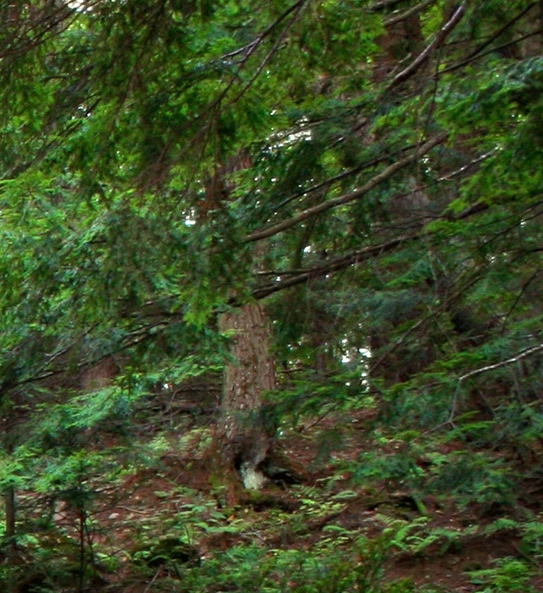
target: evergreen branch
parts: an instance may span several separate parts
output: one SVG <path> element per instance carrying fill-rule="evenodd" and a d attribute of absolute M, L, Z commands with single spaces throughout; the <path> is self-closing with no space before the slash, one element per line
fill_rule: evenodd
<path fill-rule="evenodd" d="M 446 140 L 448 134 L 441 134 L 418 147 L 412 154 L 390 165 L 370 179 L 359 189 L 326 201 L 302 211 L 295 216 L 262 230 L 256 231 L 246 236 L 245 242 L 252 242 L 268 238 L 295 226 L 307 219 L 337 207 L 345 205 L 355 201 L 363 196 L 402 169 L 416 161 L 423 155 L 427 153 L 432 149 Z"/>
<path fill-rule="evenodd" d="M 343 256 L 335 258 L 308 269 L 292 269 L 284 271 L 260 271 L 255 274 L 259 276 L 275 276 L 281 279 L 253 290 L 252 297 L 256 299 L 261 299 L 287 288 L 307 282 L 312 279 L 324 276 L 347 268 L 372 258 L 389 252 L 403 244 L 410 241 L 417 241 L 427 238 L 431 232 L 428 228 L 427 221 L 421 221 L 417 229 L 410 233 L 401 235 L 391 240 L 376 244 L 367 246 Z M 433 220 L 447 220 L 460 221 L 488 210 L 490 205 L 478 202 L 451 218 L 449 214 L 445 212 Z M 235 306 L 235 302 L 229 303 Z"/>
<path fill-rule="evenodd" d="M 16 42 L 22 40 L 21 45 L 13 47 L 10 43 L 6 47 L 0 54 L 0 59 L 13 58 L 17 58 L 37 48 L 51 39 L 58 37 L 60 33 L 68 29 L 70 25 L 74 22 L 76 17 L 73 10 L 66 5 L 61 5 L 52 12 L 47 14 L 47 8 L 42 9 L 43 14 L 36 18 L 25 18 L 21 19 L 26 27 L 14 33 L 11 41 Z"/>
<path fill-rule="evenodd" d="M 504 25 L 493 34 L 482 44 L 473 51 L 465 58 L 460 62 L 452 65 L 440 71 L 437 76 L 462 68 L 474 61 L 494 52 L 517 44 L 528 38 L 542 34 L 539 30 L 525 34 L 497 47 L 486 48 L 490 45 L 504 33 L 511 28 L 532 9 L 540 4 L 540 2 L 532 2 L 532 3 Z"/>
<path fill-rule="evenodd" d="M 387 242 L 367 247 L 298 273 L 287 279 L 278 281 L 255 289 L 252 294 L 253 298 L 257 299 L 261 299 L 281 290 L 307 282 L 312 279 L 324 276 L 334 272 L 340 271 L 365 260 L 390 251 L 407 241 L 420 239 L 420 232 L 410 234 L 401 236 Z M 280 274 L 283 275 L 291 274 L 292 271 Z"/>
<path fill-rule="evenodd" d="M 439 313 L 445 311 L 450 308 L 453 303 L 465 292 L 479 280 L 479 276 L 476 274 L 461 286 L 452 294 L 442 301 L 439 306 L 429 311 L 408 328 L 371 366 L 367 373 L 371 375 L 377 368 L 381 366 L 388 357 L 401 346 L 407 343 L 410 336 L 417 330 L 425 325 Z"/>
<path fill-rule="evenodd" d="M 487 39 L 483 44 L 478 47 L 470 54 L 465 59 L 466 63 L 479 56 L 483 50 L 487 48 L 491 43 L 497 39 L 530 11 L 539 4 L 537 2 L 533 2 L 518 14 L 512 19 L 505 24 Z"/>
<path fill-rule="evenodd" d="M 284 12 L 272 23 L 254 39 L 250 42 L 242 47 L 222 55 L 220 59 L 223 60 L 228 60 L 241 54 L 245 55 L 243 61 L 245 61 L 247 57 L 251 55 L 264 39 L 269 36 L 278 25 L 293 12 L 300 9 L 307 0 L 298 0 Z"/>
<path fill-rule="evenodd" d="M 540 274 L 540 270 L 536 269 L 528 279 L 526 282 L 524 282 L 509 309 L 503 316 L 503 320 L 501 324 L 501 331 L 503 332 L 505 329 L 509 319 L 512 315 L 518 305 L 530 286 L 537 278 Z"/>
<path fill-rule="evenodd" d="M 235 104 L 247 91 L 261 74 L 265 67 L 279 49 L 282 40 L 290 27 L 296 20 L 307 0 L 299 0 L 286 10 L 270 25 L 254 39 L 243 47 L 221 56 L 218 61 L 226 61 L 238 55 L 243 54 L 243 58 L 237 62 L 237 69 L 226 83 L 224 87 L 209 104 L 200 115 L 200 119 L 204 122 L 184 148 L 180 150 L 175 160 L 180 163 L 189 151 L 203 138 L 201 153 L 203 154 L 207 136 L 218 120 L 221 109 Z M 237 93 L 230 99 L 226 101 L 228 95 L 240 78 L 240 72 L 265 39 L 270 36 L 276 27 L 293 12 L 296 13 L 279 36 L 279 40 L 275 42 L 272 48 L 266 55 L 256 71 Z M 149 183 L 145 183 L 142 189 Z"/>
<path fill-rule="evenodd" d="M 336 183 L 360 173 L 366 169 L 368 169 L 406 153 L 411 149 L 416 148 L 416 144 L 374 158 L 368 161 L 365 161 L 358 165 L 329 178 L 310 187 L 302 189 L 290 195 L 274 207 L 275 212 L 297 199 L 312 193 L 318 192 L 324 189 L 328 189 Z M 447 180 L 441 178 L 437 181 Z M 458 172 L 454 171 L 451 176 Z"/>
<path fill-rule="evenodd" d="M 434 430 L 448 424 L 454 427 L 454 419 L 456 415 L 460 390 L 465 381 L 475 376 L 504 367 L 509 365 L 514 364 L 527 357 L 538 352 L 543 351 L 543 344 L 538 344 L 538 345 L 524 349 L 514 356 L 499 362 L 483 366 L 468 372 L 460 376 L 458 379 L 457 387 L 454 394 L 450 414 L 448 420 L 434 429 Z"/>
<path fill-rule="evenodd" d="M 272 47 L 265 56 L 250 78 L 236 94 L 233 98 L 228 101 L 228 105 L 232 105 L 238 102 L 239 100 L 247 91 L 261 74 L 282 45 L 290 28 L 297 20 L 306 0 L 300 0 L 291 7 L 278 19 L 274 25 L 278 24 L 284 18 L 292 12 L 296 12 L 278 36 Z"/>
<path fill-rule="evenodd" d="M 465 12 L 466 2 L 464 1 L 454 12 L 450 19 L 443 25 L 429 45 L 403 70 L 394 77 L 387 90 L 389 91 L 405 81 L 417 72 L 417 71 L 429 58 L 432 53 L 443 44 L 445 40 L 460 21 Z"/>
<path fill-rule="evenodd" d="M 493 47 L 481 53 L 475 55 L 469 59 L 466 59 L 458 63 L 454 64 L 439 71 L 437 75 L 433 76 L 436 78 L 442 75 L 459 69 L 485 56 L 516 45 L 528 39 L 541 35 L 540 31 L 535 31 L 524 34 L 502 45 Z"/>

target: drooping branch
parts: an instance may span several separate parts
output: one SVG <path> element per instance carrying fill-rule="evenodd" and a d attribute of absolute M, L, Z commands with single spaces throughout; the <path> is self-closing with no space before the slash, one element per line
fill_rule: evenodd
<path fill-rule="evenodd" d="M 364 171 L 391 160 L 398 158 L 416 148 L 419 144 L 414 144 L 390 153 L 385 153 L 370 160 L 361 163 L 352 168 L 343 171 L 334 176 L 330 177 L 311 186 L 306 188 L 300 189 L 289 195 L 273 208 L 276 212 L 297 199 L 330 188 L 337 183 L 354 176 Z M 442 178 L 437 181 L 442 181 Z"/>
<path fill-rule="evenodd" d="M 386 180 L 402 169 L 414 162 L 427 153 L 436 146 L 444 142 L 447 138 L 447 134 L 441 134 L 418 147 L 412 154 L 390 165 L 370 179 L 361 187 L 355 190 L 306 209 L 289 219 L 250 234 L 245 238 L 245 242 L 252 242 L 261 240 L 272 236 L 298 225 L 303 221 L 327 211 L 353 202 L 362 197 Z"/>
<path fill-rule="evenodd" d="M 285 279 L 281 279 L 267 285 L 255 289 L 252 294 L 253 298 L 257 299 L 261 299 L 281 290 L 307 282 L 311 279 L 321 277 L 347 268 L 358 263 L 390 251 L 394 249 L 403 243 L 414 240 L 420 239 L 421 231 L 401 236 L 389 241 L 375 245 L 368 246 L 344 256 L 338 257 L 322 264 L 306 270 L 302 270 Z"/>
<path fill-rule="evenodd" d="M 461 62 L 453 64 L 449 67 L 445 68 L 435 75 L 435 78 L 442 75 L 461 69 L 478 60 L 485 57 L 490 54 L 508 49 L 528 39 L 536 37 L 540 35 L 540 31 L 532 31 L 500 45 L 492 47 L 475 55 L 469 59 L 462 60 Z"/>
<path fill-rule="evenodd" d="M 67 29 L 76 17 L 75 12 L 67 4 L 63 4 L 59 7 L 53 7 L 52 12 L 49 5 L 39 9 L 34 7 L 29 10 L 30 14 L 22 16 L 18 14 L 14 14 L 12 19 L 5 24 L 12 34 L 10 39 L 4 41 L 4 47 L 0 52 L 0 60 L 13 60 L 37 48 Z"/>
<path fill-rule="evenodd" d="M 284 27 L 283 31 L 279 34 L 272 47 L 265 56 L 250 78 L 234 96 L 228 101 L 228 105 L 232 105 L 238 102 L 241 98 L 259 77 L 282 45 L 290 28 L 298 18 L 306 0 L 301 0 L 287 10 L 282 16 L 281 20 L 294 11 L 293 15 Z"/>
<path fill-rule="evenodd" d="M 395 238 L 385 242 L 369 245 L 348 254 L 331 259 L 311 268 L 298 270 L 278 271 L 272 274 L 277 280 L 253 290 L 252 297 L 256 299 L 261 299 L 285 289 L 305 283 L 312 279 L 325 276 L 345 269 L 351 266 L 389 252 L 403 244 L 428 238 L 433 232 L 428 226 L 428 221 L 422 220 L 413 232 L 406 234 L 400 235 Z M 447 220 L 460 221 L 489 210 L 489 204 L 478 202 L 453 217 L 446 211 L 432 220 Z M 237 303 L 229 303 L 234 305 Z"/>

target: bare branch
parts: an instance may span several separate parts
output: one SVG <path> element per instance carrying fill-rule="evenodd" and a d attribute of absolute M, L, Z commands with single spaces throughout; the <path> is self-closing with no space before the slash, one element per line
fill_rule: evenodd
<path fill-rule="evenodd" d="M 466 2 L 464 1 L 454 12 L 448 21 L 440 29 L 431 43 L 403 70 L 396 75 L 390 84 L 387 90 L 389 91 L 393 88 L 404 82 L 414 74 L 436 49 L 440 47 L 448 36 L 460 21 L 465 12 Z"/>
<path fill-rule="evenodd" d="M 385 26 L 390 26 L 407 19 L 413 15 L 416 14 L 432 4 L 437 0 L 422 0 L 420 3 L 411 8 L 410 8 L 399 14 L 394 14 L 389 17 L 385 18 L 384 22 Z"/>
<path fill-rule="evenodd" d="M 475 369 L 459 377 L 459 384 L 472 377 L 487 372 L 515 363 L 535 353 L 543 350 L 543 344 L 538 344 L 537 346 L 526 348 L 516 355 L 505 360 Z"/>
<path fill-rule="evenodd" d="M 468 173 L 471 168 L 489 158 L 495 154 L 498 149 L 495 148 L 473 159 L 469 162 L 457 169 L 438 178 L 438 182 L 447 181 L 451 181 L 456 178 Z"/>
<path fill-rule="evenodd" d="M 505 360 L 478 368 L 461 375 L 458 380 L 457 387 L 454 394 L 451 410 L 448 420 L 438 427 L 437 428 L 447 424 L 454 426 L 454 419 L 456 415 L 459 394 L 462 384 L 468 379 L 481 374 L 488 372 L 516 363 L 525 358 L 543 350 L 543 344 L 538 344 L 538 345 L 524 349 L 516 355 Z"/>

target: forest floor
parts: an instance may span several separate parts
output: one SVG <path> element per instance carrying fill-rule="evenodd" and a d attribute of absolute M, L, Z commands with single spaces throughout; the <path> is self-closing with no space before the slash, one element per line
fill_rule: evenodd
<path fill-rule="evenodd" d="M 333 549 L 352 559 L 352 566 L 374 561 L 375 573 L 369 591 L 437 591 L 454 593 L 524 591 L 543 591 L 542 566 L 525 552 L 517 521 L 524 516 L 538 516 L 543 509 L 543 488 L 531 483 L 522 497 L 522 507 L 499 503 L 458 505 L 446 496 L 418 496 L 400 486 L 375 479 L 367 483 L 353 479 L 352 469 L 363 452 L 375 451 L 376 441 L 367 437 L 371 413 L 362 411 L 347 418 L 328 416 L 285 430 L 278 443 L 284 459 L 290 460 L 289 475 L 283 480 L 271 481 L 262 492 L 245 494 L 234 508 L 225 506 L 220 483 L 214 483 L 206 456 L 212 431 L 212 418 L 206 414 L 163 417 L 163 428 L 141 437 L 157 454 L 155 459 L 125 475 L 107 494 L 107 509 L 103 505 L 93 518 L 92 547 L 107 550 L 116 558 L 114 574 L 105 570 L 103 590 L 133 593 L 192 591 L 174 583 L 181 579 L 180 570 L 190 570 L 196 560 L 201 567 L 234 550 L 255 547 L 263 552 L 256 561 L 283 552 L 322 553 Z M 207 591 L 246 591 L 247 587 L 221 583 L 203 588 Z M 515 559 L 533 568 L 528 579 L 521 569 L 516 589 Z M 305 589 L 293 578 L 291 590 L 313 591 L 308 585 Z M 258 570 L 247 557 L 242 559 L 249 570 Z M 326 447 L 326 438 L 338 440 L 335 447 Z M 397 585 L 378 587 L 377 582 Z M 175 542 L 183 542 L 181 553 Z M 323 587 L 315 591 L 337 590 Z"/>

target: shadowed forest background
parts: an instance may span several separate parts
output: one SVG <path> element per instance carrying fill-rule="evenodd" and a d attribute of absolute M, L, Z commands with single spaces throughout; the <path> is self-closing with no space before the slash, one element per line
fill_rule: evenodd
<path fill-rule="evenodd" d="M 273 0 L 265 3 L 248 0 L 13 0 L 0 6 L 0 486 L 4 519 L 0 528 L 0 589 L 9 593 L 158 592 L 375 593 L 543 592 L 543 167 L 543 2 L 520 0 Z"/>

